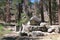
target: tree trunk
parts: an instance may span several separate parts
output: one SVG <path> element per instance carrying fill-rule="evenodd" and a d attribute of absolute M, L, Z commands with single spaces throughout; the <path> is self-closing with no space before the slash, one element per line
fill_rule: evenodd
<path fill-rule="evenodd" d="M 29 14 L 28 3 L 29 1 L 28 0 L 24 0 L 24 12 L 25 12 L 27 16 L 26 16 L 29 20 Z"/>
<path fill-rule="evenodd" d="M 16 27 L 16 31 L 19 31 L 20 27 L 21 25 L 22 27 L 21 19 L 21 15 L 23 8 L 22 7 L 23 1 L 20 2 L 22 3 L 18 3 L 18 20 L 17 21 L 18 25 Z"/>
<path fill-rule="evenodd" d="M 6 22 L 10 22 L 11 15 L 10 14 L 10 5 L 9 0 L 6 0 L 6 15 L 5 13 L 6 18 Z"/>
<path fill-rule="evenodd" d="M 60 24 L 60 0 L 57 2 L 59 2 L 58 5 L 58 16 L 59 26 Z"/>
<path fill-rule="evenodd" d="M 37 17 L 37 3 L 35 1 L 34 6 L 34 12 L 33 16 L 35 16 L 36 15 Z"/>
<path fill-rule="evenodd" d="M 49 15 L 50 21 L 50 25 L 52 25 L 52 19 L 51 8 L 51 0 L 49 0 Z"/>
<path fill-rule="evenodd" d="M 43 5 L 43 0 L 40 0 L 40 5 L 41 3 L 40 7 L 41 5 L 41 21 L 44 22 L 44 16 Z"/>
<path fill-rule="evenodd" d="M 22 10 L 22 6 L 20 2 L 18 5 L 19 6 L 18 11 L 19 12 L 18 15 L 18 21 L 20 21 L 21 17 Z"/>

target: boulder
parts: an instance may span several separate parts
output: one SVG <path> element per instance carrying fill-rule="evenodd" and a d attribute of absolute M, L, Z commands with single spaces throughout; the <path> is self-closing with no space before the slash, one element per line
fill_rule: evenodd
<path fill-rule="evenodd" d="M 39 25 L 41 21 L 40 18 L 36 17 L 38 16 L 34 16 L 30 18 L 30 24 L 33 25 Z"/>
<path fill-rule="evenodd" d="M 33 36 L 44 36 L 44 33 L 40 31 L 32 31 Z"/>
<path fill-rule="evenodd" d="M 60 29 L 59 25 L 54 25 L 50 26 L 50 28 L 48 30 L 48 32 L 52 33 L 53 32 L 60 33 Z"/>
<path fill-rule="evenodd" d="M 34 16 L 32 17 L 31 17 L 30 21 L 33 20 L 39 22 L 41 21 L 40 18 L 36 17 L 38 16 Z"/>
<path fill-rule="evenodd" d="M 45 26 L 46 27 L 41 27 L 40 26 L 39 31 L 46 32 L 47 32 L 48 28 Z"/>
<path fill-rule="evenodd" d="M 53 28 L 49 28 L 48 31 L 50 33 L 54 32 L 55 29 Z"/>
<path fill-rule="evenodd" d="M 60 27 L 56 27 L 58 28 L 55 28 L 55 32 L 58 33 L 60 33 Z"/>
<path fill-rule="evenodd" d="M 30 25 L 26 25 L 22 24 L 22 28 L 23 26 L 22 31 L 23 32 L 29 32 L 30 29 L 31 31 L 31 26 Z"/>
<path fill-rule="evenodd" d="M 48 24 L 44 22 L 41 22 L 40 25 L 42 27 L 46 26 Z"/>

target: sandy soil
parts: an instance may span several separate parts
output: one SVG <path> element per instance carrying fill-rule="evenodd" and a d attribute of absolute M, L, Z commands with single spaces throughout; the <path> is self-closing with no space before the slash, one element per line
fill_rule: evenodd
<path fill-rule="evenodd" d="M 51 34 L 47 36 L 44 36 L 43 39 L 39 39 L 42 40 L 60 40 L 60 34 L 56 34 L 58 33 L 54 34 Z"/>

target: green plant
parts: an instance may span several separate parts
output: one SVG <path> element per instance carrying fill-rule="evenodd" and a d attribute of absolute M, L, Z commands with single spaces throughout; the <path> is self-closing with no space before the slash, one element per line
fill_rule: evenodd
<path fill-rule="evenodd" d="M 4 30 L 3 29 L 3 25 L 0 24 L 0 31 Z"/>

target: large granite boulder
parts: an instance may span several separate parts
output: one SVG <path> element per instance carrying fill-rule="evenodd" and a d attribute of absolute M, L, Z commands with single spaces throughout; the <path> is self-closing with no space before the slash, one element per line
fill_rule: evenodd
<path fill-rule="evenodd" d="M 41 23 L 40 26 L 38 25 L 39 26 L 35 25 L 36 26 L 30 25 L 32 26 L 28 28 L 32 31 L 38 31 L 47 32 L 48 28 L 46 27 L 46 23 Z"/>
<path fill-rule="evenodd" d="M 32 29 L 31 25 L 29 25 L 25 24 L 27 25 L 23 24 L 22 25 L 23 29 L 22 27 L 22 32 L 26 32 L 27 33 L 32 31 Z"/>
<path fill-rule="evenodd" d="M 40 25 L 42 27 L 46 26 L 48 24 L 45 22 L 41 22 Z"/>
<path fill-rule="evenodd" d="M 42 22 L 41 21 L 39 30 L 43 32 L 47 32 L 48 29 L 46 25 L 48 24 L 44 22 Z"/>
<path fill-rule="evenodd" d="M 34 17 L 31 17 L 30 22 L 31 25 L 39 25 L 41 20 L 39 20 L 41 19 L 36 16 L 32 16 Z"/>

